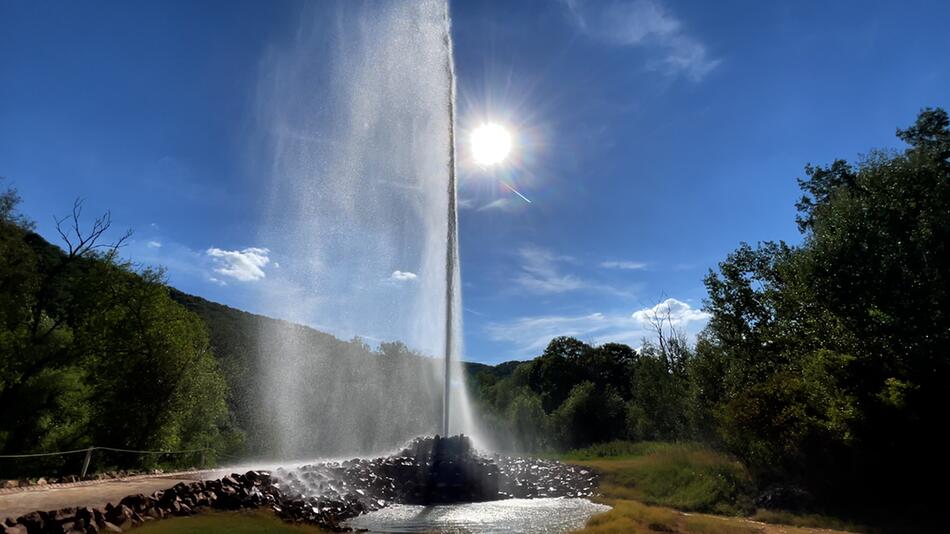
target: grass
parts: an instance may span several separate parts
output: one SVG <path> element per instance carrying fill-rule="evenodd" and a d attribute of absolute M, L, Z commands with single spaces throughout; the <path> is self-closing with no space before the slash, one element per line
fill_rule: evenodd
<path fill-rule="evenodd" d="M 245 534 L 300 534 L 307 533 L 311 534 L 324 533 L 328 531 L 311 526 L 286 523 L 268 511 L 258 510 L 246 512 L 210 512 L 188 517 L 180 517 L 145 523 L 141 526 L 134 529 L 135 533 L 150 534 L 174 533 L 179 534 L 199 534 L 222 533 Z"/>
<path fill-rule="evenodd" d="M 853 532 L 864 532 L 868 531 L 867 527 L 834 517 L 820 514 L 802 514 L 778 510 L 772 510 L 758 509 L 751 519 L 765 523 L 775 524 L 792 525 L 801 527 L 818 528 L 824 528 L 842 530 Z"/>
<path fill-rule="evenodd" d="M 730 457 L 697 444 L 648 442 L 639 443 L 613 442 L 571 452 L 563 456 L 563 460 L 591 468 L 601 475 L 600 493 L 606 498 L 635 500 L 650 504 L 672 507 L 681 510 L 733 515 L 745 515 L 753 512 L 752 499 L 754 488 L 749 473 L 741 463 Z"/>
<path fill-rule="evenodd" d="M 587 534 L 606 534 L 621 533 L 638 534 L 671 532 L 687 534 L 759 534 L 762 530 L 753 524 L 739 519 L 688 515 L 666 508 L 651 506 L 636 501 L 617 499 L 606 499 L 602 502 L 613 507 L 610 511 L 592 517 L 585 528 L 579 532 Z"/>
<path fill-rule="evenodd" d="M 782 511 L 756 510 L 752 504 L 755 488 L 748 470 L 736 459 L 694 443 L 636 442 L 616 441 L 569 452 L 560 456 L 560 460 L 590 468 L 600 474 L 600 501 L 613 507 L 610 511 L 592 517 L 583 533 L 655 533 L 710 534 L 796 533 L 815 532 L 815 528 L 857 531 L 864 530 L 857 526 L 835 518 L 816 514 L 796 514 Z"/>

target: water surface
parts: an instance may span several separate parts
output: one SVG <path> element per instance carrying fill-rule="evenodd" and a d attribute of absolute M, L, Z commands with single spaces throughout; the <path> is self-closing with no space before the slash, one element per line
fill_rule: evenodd
<path fill-rule="evenodd" d="M 582 527 L 592 515 L 607 511 L 610 507 L 592 502 L 586 499 L 570 498 L 540 498 L 536 499 L 512 499 L 490 502 L 432 506 L 406 505 L 392 505 L 381 510 L 360 516 L 348 522 L 349 526 L 375 533 L 386 533 L 505 534 L 531 532 L 555 534 L 568 532 Z"/>

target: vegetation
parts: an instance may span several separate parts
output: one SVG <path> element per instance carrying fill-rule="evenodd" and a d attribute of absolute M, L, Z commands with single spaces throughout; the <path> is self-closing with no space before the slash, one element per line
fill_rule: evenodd
<path fill-rule="evenodd" d="M 606 498 L 633 499 L 646 503 L 666 506 L 688 511 L 709 512 L 732 515 L 751 513 L 754 488 L 750 475 L 745 467 L 735 459 L 697 444 L 688 443 L 630 442 L 613 442 L 572 452 L 562 456 L 567 461 L 589 467 L 602 475 L 600 491 Z"/>
<path fill-rule="evenodd" d="M 231 423 L 225 402 L 227 387 L 209 347 L 207 330 L 199 318 L 170 300 L 161 272 L 148 269 L 136 270 L 131 264 L 120 261 L 117 253 L 123 239 L 106 245 L 102 239 L 111 224 L 107 213 L 85 230 L 80 223 L 81 203 L 77 202 L 71 216 L 57 223 L 67 250 L 53 247 L 32 231 L 32 225 L 16 211 L 19 198 L 12 188 L 0 193 L 0 448 L 0 454 L 72 450 L 96 445 L 143 450 L 201 449 L 207 462 L 240 446 L 241 436 Z M 56 473 L 65 468 L 75 474 L 82 457 L 51 457 L 30 461 L 4 461 L 2 468 L 5 477 L 34 472 Z M 111 467 L 149 466 L 151 461 L 132 456 L 97 454 L 97 464 Z M 182 462 L 197 463 L 202 456 L 176 457 Z"/>
<path fill-rule="evenodd" d="M 638 532 L 663 531 L 688 532 L 812 532 L 808 528 L 845 530 L 851 532 L 865 532 L 865 528 L 838 518 L 825 515 L 753 508 L 753 499 L 756 489 L 748 469 L 734 458 L 696 443 L 674 443 L 614 441 L 558 455 L 562 460 L 590 468 L 601 475 L 599 500 L 614 507 L 610 512 L 593 517 L 584 532 Z M 692 514 L 684 515 L 681 511 L 720 514 L 730 516 L 745 515 L 754 521 L 806 528 L 767 527 L 744 520 Z"/>

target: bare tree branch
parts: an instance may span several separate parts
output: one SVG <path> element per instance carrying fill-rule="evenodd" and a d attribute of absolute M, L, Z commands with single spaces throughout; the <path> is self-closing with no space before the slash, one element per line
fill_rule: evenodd
<path fill-rule="evenodd" d="M 98 250 L 106 250 L 106 255 L 113 256 L 117 253 L 118 249 L 124 246 L 133 233 L 131 229 L 127 230 L 119 239 L 111 243 L 104 243 L 100 242 L 103 236 L 111 227 L 111 212 L 107 211 L 102 215 L 96 218 L 87 233 L 82 230 L 80 221 L 83 208 L 83 199 L 77 198 L 74 203 L 71 215 L 60 218 L 54 218 L 56 229 L 67 248 L 68 258 L 84 257 Z M 66 221 L 71 221 L 68 229 L 64 227 Z M 73 233 L 76 237 L 69 237 Z"/>

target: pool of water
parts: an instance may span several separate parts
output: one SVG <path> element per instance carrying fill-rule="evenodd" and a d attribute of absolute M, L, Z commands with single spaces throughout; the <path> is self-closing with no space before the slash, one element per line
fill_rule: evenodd
<path fill-rule="evenodd" d="M 380 510 L 354 518 L 347 523 L 350 527 L 367 530 L 373 533 L 431 533 L 454 534 L 505 534 L 531 532 L 554 534 L 565 533 L 582 527 L 592 515 L 607 511 L 610 507 L 579 498 L 540 498 L 536 499 L 512 499 L 479 503 L 430 506 L 406 505 L 393 505 Z"/>

